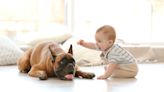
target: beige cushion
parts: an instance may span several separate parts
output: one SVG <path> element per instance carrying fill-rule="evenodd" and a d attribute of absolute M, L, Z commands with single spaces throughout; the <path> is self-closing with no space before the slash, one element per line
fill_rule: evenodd
<path fill-rule="evenodd" d="M 36 43 L 44 41 L 54 41 L 58 43 L 62 43 L 71 37 L 71 34 L 66 33 L 60 34 L 56 33 L 58 32 L 54 32 L 48 33 L 44 32 L 42 33 L 38 33 L 36 37 L 34 37 L 34 39 L 28 42 L 27 41 L 27 45 L 29 45 L 34 46 Z"/>
<path fill-rule="evenodd" d="M 69 31 L 63 30 L 59 31 L 46 31 L 36 32 L 26 33 L 25 35 L 21 35 L 17 37 L 18 41 L 18 43 L 19 45 L 24 44 L 28 45 L 33 46 L 37 43 L 43 41 L 56 41 L 58 43 L 62 43 L 71 37 L 71 34 L 69 33 L 67 32 Z"/>
<path fill-rule="evenodd" d="M 74 45 L 73 46 L 73 55 L 75 59 L 77 64 L 81 66 L 87 66 L 102 65 L 100 64 L 104 63 L 99 56 L 101 52 L 99 51 L 94 50 L 85 48 L 79 45 L 77 45 L 77 41 L 80 39 L 76 37 L 72 37 L 66 41 L 62 46 L 62 48 L 66 51 L 68 51 L 70 44 Z"/>

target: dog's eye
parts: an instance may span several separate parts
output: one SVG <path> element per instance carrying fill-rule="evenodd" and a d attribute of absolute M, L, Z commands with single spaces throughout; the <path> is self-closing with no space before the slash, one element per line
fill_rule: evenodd
<path fill-rule="evenodd" d="M 65 63 L 61 62 L 60 62 L 61 65 Z"/>

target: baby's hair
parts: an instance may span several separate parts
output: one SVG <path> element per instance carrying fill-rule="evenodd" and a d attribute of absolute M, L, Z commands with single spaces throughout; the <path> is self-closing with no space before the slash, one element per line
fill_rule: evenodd
<path fill-rule="evenodd" d="M 113 42 L 115 42 L 116 36 L 115 30 L 112 26 L 108 25 L 105 25 L 103 26 L 98 29 L 97 29 L 96 33 L 100 32 L 104 32 L 102 33 L 107 37 L 108 37 L 109 40 L 113 40 Z"/>

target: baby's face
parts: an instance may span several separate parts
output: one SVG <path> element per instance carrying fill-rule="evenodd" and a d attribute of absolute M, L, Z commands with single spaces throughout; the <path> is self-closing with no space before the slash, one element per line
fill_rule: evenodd
<path fill-rule="evenodd" d="M 102 32 L 98 32 L 95 34 L 95 38 L 97 46 L 101 49 L 99 50 L 105 51 L 109 49 L 113 43 L 114 42 L 110 43 L 112 42 L 108 39 L 107 40 L 107 36 L 106 38 L 105 36 Z"/>

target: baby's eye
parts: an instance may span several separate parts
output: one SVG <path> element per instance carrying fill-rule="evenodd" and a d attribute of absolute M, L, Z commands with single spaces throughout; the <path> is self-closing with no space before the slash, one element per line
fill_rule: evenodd
<path fill-rule="evenodd" d="M 100 43 L 102 41 L 98 40 L 97 39 L 97 43 Z"/>
<path fill-rule="evenodd" d="M 100 43 L 102 43 L 102 41 L 97 42 Z"/>

